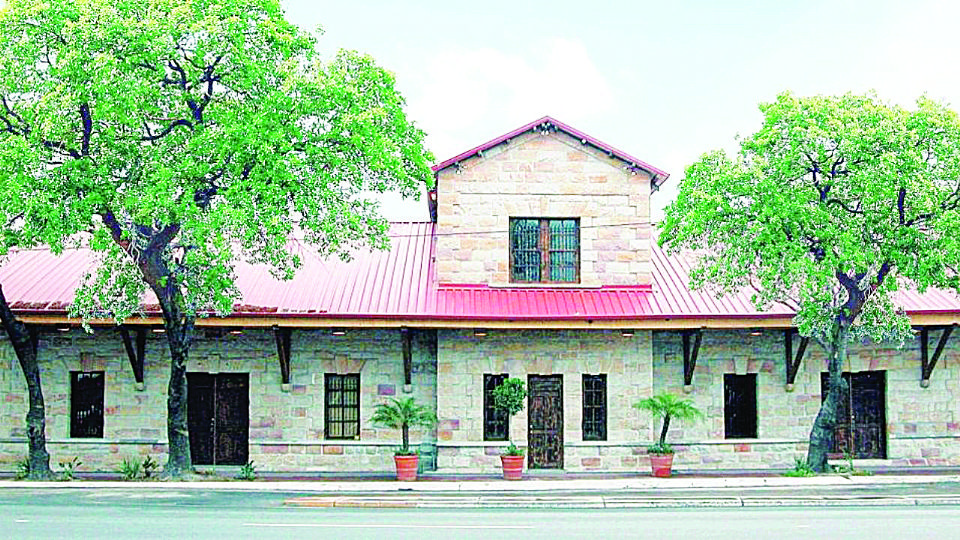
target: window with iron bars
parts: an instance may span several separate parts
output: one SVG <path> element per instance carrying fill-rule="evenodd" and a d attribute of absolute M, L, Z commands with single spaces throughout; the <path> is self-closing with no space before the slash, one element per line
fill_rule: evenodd
<path fill-rule="evenodd" d="M 104 429 L 104 385 L 105 377 L 103 371 L 85 372 L 71 371 L 71 386 L 70 403 L 71 409 L 70 438 L 102 438 Z"/>
<path fill-rule="evenodd" d="M 511 282 L 578 283 L 580 279 L 579 265 L 580 259 L 579 218 L 510 218 L 510 260 Z"/>
<path fill-rule="evenodd" d="M 505 412 L 494 407 L 493 391 L 508 378 L 508 374 L 484 374 L 484 392 L 483 396 L 484 416 L 484 440 L 491 441 L 506 441 L 509 437 L 509 415 Z"/>
<path fill-rule="evenodd" d="M 583 374 L 582 379 L 582 397 L 583 401 L 582 428 L 582 438 L 586 441 L 605 441 L 607 437 L 607 379 L 606 374 L 593 375 Z"/>
<path fill-rule="evenodd" d="M 358 439 L 360 432 L 360 373 L 355 374 L 325 374 L 325 438 L 330 439 Z"/>

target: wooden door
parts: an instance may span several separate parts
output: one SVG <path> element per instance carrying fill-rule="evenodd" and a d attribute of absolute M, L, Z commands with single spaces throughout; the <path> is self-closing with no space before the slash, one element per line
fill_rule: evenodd
<path fill-rule="evenodd" d="M 557 469 L 563 467 L 563 404 L 562 375 L 528 375 L 528 467 L 532 469 Z"/>
<path fill-rule="evenodd" d="M 846 457 L 848 453 L 859 459 L 885 459 L 887 454 L 886 449 L 885 384 L 885 371 L 867 371 L 856 373 L 843 373 L 843 377 L 852 395 L 844 392 L 838 408 L 838 423 L 835 429 L 834 440 L 831 457 L 838 458 Z M 822 395 L 826 398 L 828 383 L 828 373 L 822 373 Z M 852 400 L 852 412 L 850 407 Z"/>
<path fill-rule="evenodd" d="M 238 374 L 219 374 L 216 379 L 216 411 L 214 460 L 216 464 L 231 465 L 244 465 L 248 458 L 249 408 L 248 373 Z"/>
<path fill-rule="evenodd" d="M 215 376 L 207 373 L 187 373 L 188 415 L 188 430 L 192 463 L 196 465 L 214 465 L 214 433 L 215 389 L 214 384 Z"/>
<path fill-rule="evenodd" d="M 249 413 L 249 374 L 224 374 L 188 373 L 188 424 L 192 463 L 199 465 L 241 465 L 246 463 L 248 458 Z"/>

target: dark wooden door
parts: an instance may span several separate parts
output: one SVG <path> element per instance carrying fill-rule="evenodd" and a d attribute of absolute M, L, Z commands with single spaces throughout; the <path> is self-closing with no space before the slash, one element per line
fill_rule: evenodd
<path fill-rule="evenodd" d="M 248 459 L 249 415 L 249 374 L 226 374 L 188 373 L 188 425 L 192 460 L 195 465 L 241 465 L 246 463 Z"/>
<path fill-rule="evenodd" d="M 214 464 L 214 446 L 215 376 L 207 373 L 187 373 L 188 391 L 188 428 L 192 463 L 196 465 L 207 465 Z"/>
<path fill-rule="evenodd" d="M 856 373 L 843 373 L 843 377 L 851 394 L 844 392 L 838 410 L 838 423 L 835 429 L 832 457 L 844 457 L 848 454 L 860 459 L 885 459 L 887 454 L 886 443 L 885 392 L 885 371 L 868 371 Z M 825 400 L 828 386 L 827 373 L 823 373 L 821 378 L 822 394 Z M 852 412 L 850 407 L 852 400 Z"/>
<path fill-rule="evenodd" d="M 528 375 L 528 467 L 532 469 L 550 469 L 563 467 L 563 392 L 562 375 Z"/>

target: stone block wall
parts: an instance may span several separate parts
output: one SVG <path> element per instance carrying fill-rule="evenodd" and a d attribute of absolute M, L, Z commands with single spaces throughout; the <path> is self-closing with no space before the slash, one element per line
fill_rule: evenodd
<path fill-rule="evenodd" d="M 826 371 L 826 355 L 819 345 L 811 341 L 798 372 L 793 392 L 785 391 L 784 338 L 781 330 L 767 330 L 756 336 L 747 330 L 705 330 L 689 395 L 683 393 L 683 367 L 682 344 L 679 332 L 655 332 L 653 336 L 654 392 L 669 392 L 692 399 L 707 415 L 706 422 L 680 424 L 671 427 L 669 438 L 679 450 L 674 462 L 677 469 L 747 469 L 792 468 L 796 458 L 805 458 L 810 430 L 821 403 L 821 372 Z M 960 343 L 951 338 L 926 390 L 920 387 L 919 337 L 899 348 L 894 344 L 861 343 L 850 346 L 849 364 L 843 371 L 886 371 L 887 459 L 875 462 L 865 459 L 864 464 L 881 464 L 895 466 L 958 466 L 960 462 Z M 758 439 L 724 439 L 724 377 L 726 373 L 757 373 Z M 931 332 L 932 340 L 940 336 Z"/>
<path fill-rule="evenodd" d="M 625 164 L 561 132 L 545 133 L 530 132 L 485 152 L 483 157 L 475 157 L 440 172 L 438 180 L 438 217 L 436 263 L 438 282 L 445 283 L 506 284 L 510 282 L 508 229 L 510 217 L 580 218 L 580 266 L 581 284 L 586 286 L 647 284 L 651 282 L 649 203 L 650 176 L 629 172 Z M 497 231 L 493 234 L 468 234 L 483 231 Z"/>
<path fill-rule="evenodd" d="M 413 396 L 433 410 L 436 403 L 436 347 L 430 332 L 413 332 L 412 394 L 404 393 L 401 339 L 399 329 L 349 330 L 345 336 L 332 336 L 329 330 L 293 330 L 291 344 L 291 386 L 283 390 L 273 333 L 268 329 L 248 329 L 238 336 L 219 330 L 199 329 L 190 354 L 188 372 L 249 373 L 249 457 L 261 471 L 393 471 L 392 456 L 400 438 L 398 431 L 372 426 L 368 420 L 376 404 L 390 397 Z M 58 461 L 80 456 L 83 471 L 112 471 L 123 457 L 151 455 L 162 464 L 166 458 L 166 388 L 169 371 L 169 356 L 163 334 L 148 333 L 145 363 L 145 389 L 137 392 L 129 362 L 116 328 L 97 328 L 92 336 L 79 330 L 63 333 L 50 330 L 41 332 L 39 352 L 43 390 L 46 400 L 48 448 L 54 468 Z M 4 340 L 0 352 L 0 470 L 13 470 L 16 461 L 26 454 L 24 419 L 27 408 L 26 385 L 11 346 Z M 361 373 L 361 436 L 357 441 L 324 440 L 324 373 Z M 105 370 L 104 439 L 70 439 L 70 371 Z M 435 441 L 435 429 L 411 432 L 411 442 Z"/>
<path fill-rule="evenodd" d="M 619 331 L 489 330 L 486 336 L 476 337 L 471 330 L 439 330 L 438 373 L 440 424 L 438 432 L 438 467 L 443 472 L 498 472 L 500 468 L 499 456 L 507 442 L 483 441 L 483 375 L 504 373 L 526 380 L 529 374 L 563 374 L 564 470 L 633 470 L 640 461 L 639 444 L 650 430 L 650 420 L 641 417 L 630 405 L 652 391 L 653 385 L 650 368 L 651 336 L 650 332 L 637 332 L 633 337 L 622 337 Z M 607 442 L 582 441 L 582 376 L 586 374 L 607 373 Z M 518 446 L 525 446 L 527 439 L 527 408 L 510 419 L 510 436 Z"/>

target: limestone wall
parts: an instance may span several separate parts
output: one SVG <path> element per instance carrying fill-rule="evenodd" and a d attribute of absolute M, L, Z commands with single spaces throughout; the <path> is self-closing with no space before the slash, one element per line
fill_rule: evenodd
<path fill-rule="evenodd" d="M 399 441 L 399 432 L 371 426 L 368 420 L 376 403 L 390 397 L 404 397 L 400 330 L 351 330 L 344 336 L 332 336 L 329 330 L 293 330 L 291 344 L 291 386 L 283 392 L 273 331 L 249 329 L 237 337 L 220 330 L 200 330 L 192 348 L 188 371 L 250 373 L 250 407 L 249 456 L 259 470 L 345 471 L 393 471 L 392 454 Z M 145 364 L 145 390 L 136 391 L 132 371 L 117 330 L 100 328 L 92 335 L 76 330 L 66 333 L 47 331 L 41 334 L 39 353 L 43 388 L 47 407 L 47 436 L 52 465 L 79 455 L 84 464 L 81 470 L 113 470 L 123 457 L 151 455 L 162 463 L 166 457 L 166 388 L 170 361 L 162 334 L 148 334 Z M 12 349 L 4 340 L 0 354 L 0 469 L 11 470 L 15 461 L 26 454 L 24 419 L 26 412 L 26 385 Z M 324 441 L 324 373 L 361 373 L 361 438 L 355 441 Z M 104 439 L 70 439 L 70 374 L 71 370 L 105 370 Z M 414 333 L 412 395 L 432 409 L 436 402 L 436 370 L 434 346 L 430 335 Z M 435 440 L 434 429 L 424 433 L 413 431 L 412 442 Z"/>
<path fill-rule="evenodd" d="M 440 426 L 438 432 L 438 467 L 443 472 L 498 472 L 500 467 L 499 455 L 506 443 L 483 441 L 483 374 L 505 373 L 526 380 L 528 374 L 563 374 L 564 470 L 634 470 L 640 461 L 640 445 L 650 428 L 650 420 L 641 418 L 630 405 L 641 397 L 650 393 L 653 387 L 650 368 L 651 336 L 650 332 L 638 332 L 632 337 L 622 337 L 618 331 L 552 331 L 544 330 L 506 331 L 490 330 L 486 336 L 476 338 L 471 331 L 439 330 L 438 371 Z M 607 375 L 608 421 L 606 442 L 582 441 L 582 373 Z M 510 419 L 511 438 L 519 446 L 525 446 L 527 439 L 527 410 Z"/>
<path fill-rule="evenodd" d="M 586 286 L 646 284 L 651 282 L 649 205 L 650 176 L 628 172 L 626 164 L 561 133 L 527 133 L 471 159 L 441 172 L 438 181 L 437 276 L 441 283 L 507 284 L 510 280 L 508 230 L 510 217 L 580 218 L 581 258 L 580 262 L 581 284 Z M 474 234 L 482 231 L 497 231 L 493 234 Z M 604 227 L 623 224 L 630 226 Z"/>
<path fill-rule="evenodd" d="M 670 430 L 670 438 L 679 449 L 675 461 L 677 469 L 737 469 L 792 468 L 796 458 L 805 457 L 810 429 L 821 404 L 820 373 L 826 370 L 826 356 L 819 346 L 811 341 L 791 393 L 785 390 L 784 344 L 782 331 L 767 331 L 756 337 L 748 331 L 705 331 L 693 380 L 693 392 L 687 395 L 707 414 L 707 422 L 677 425 Z M 874 463 L 895 466 L 958 466 L 960 461 L 960 347 L 952 337 L 931 379 L 929 388 L 920 388 L 919 338 L 899 349 L 893 345 L 858 344 L 851 347 L 848 371 L 884 370 L 886 374 L 887 459 Z M 758 439 L 724 440 L 723 377 L 725 373 L 757 373 Z M 675 332 L 655 332 L 653 339 L 653 367 L 656 392 L 666 391 L 683 395 L 683 361 L 680 334 Z M 872 460 L 861 460 L 862 465 L 871 465 Z M 931 339 L 939 338 L 938 333 L 931 331 Z"/>

